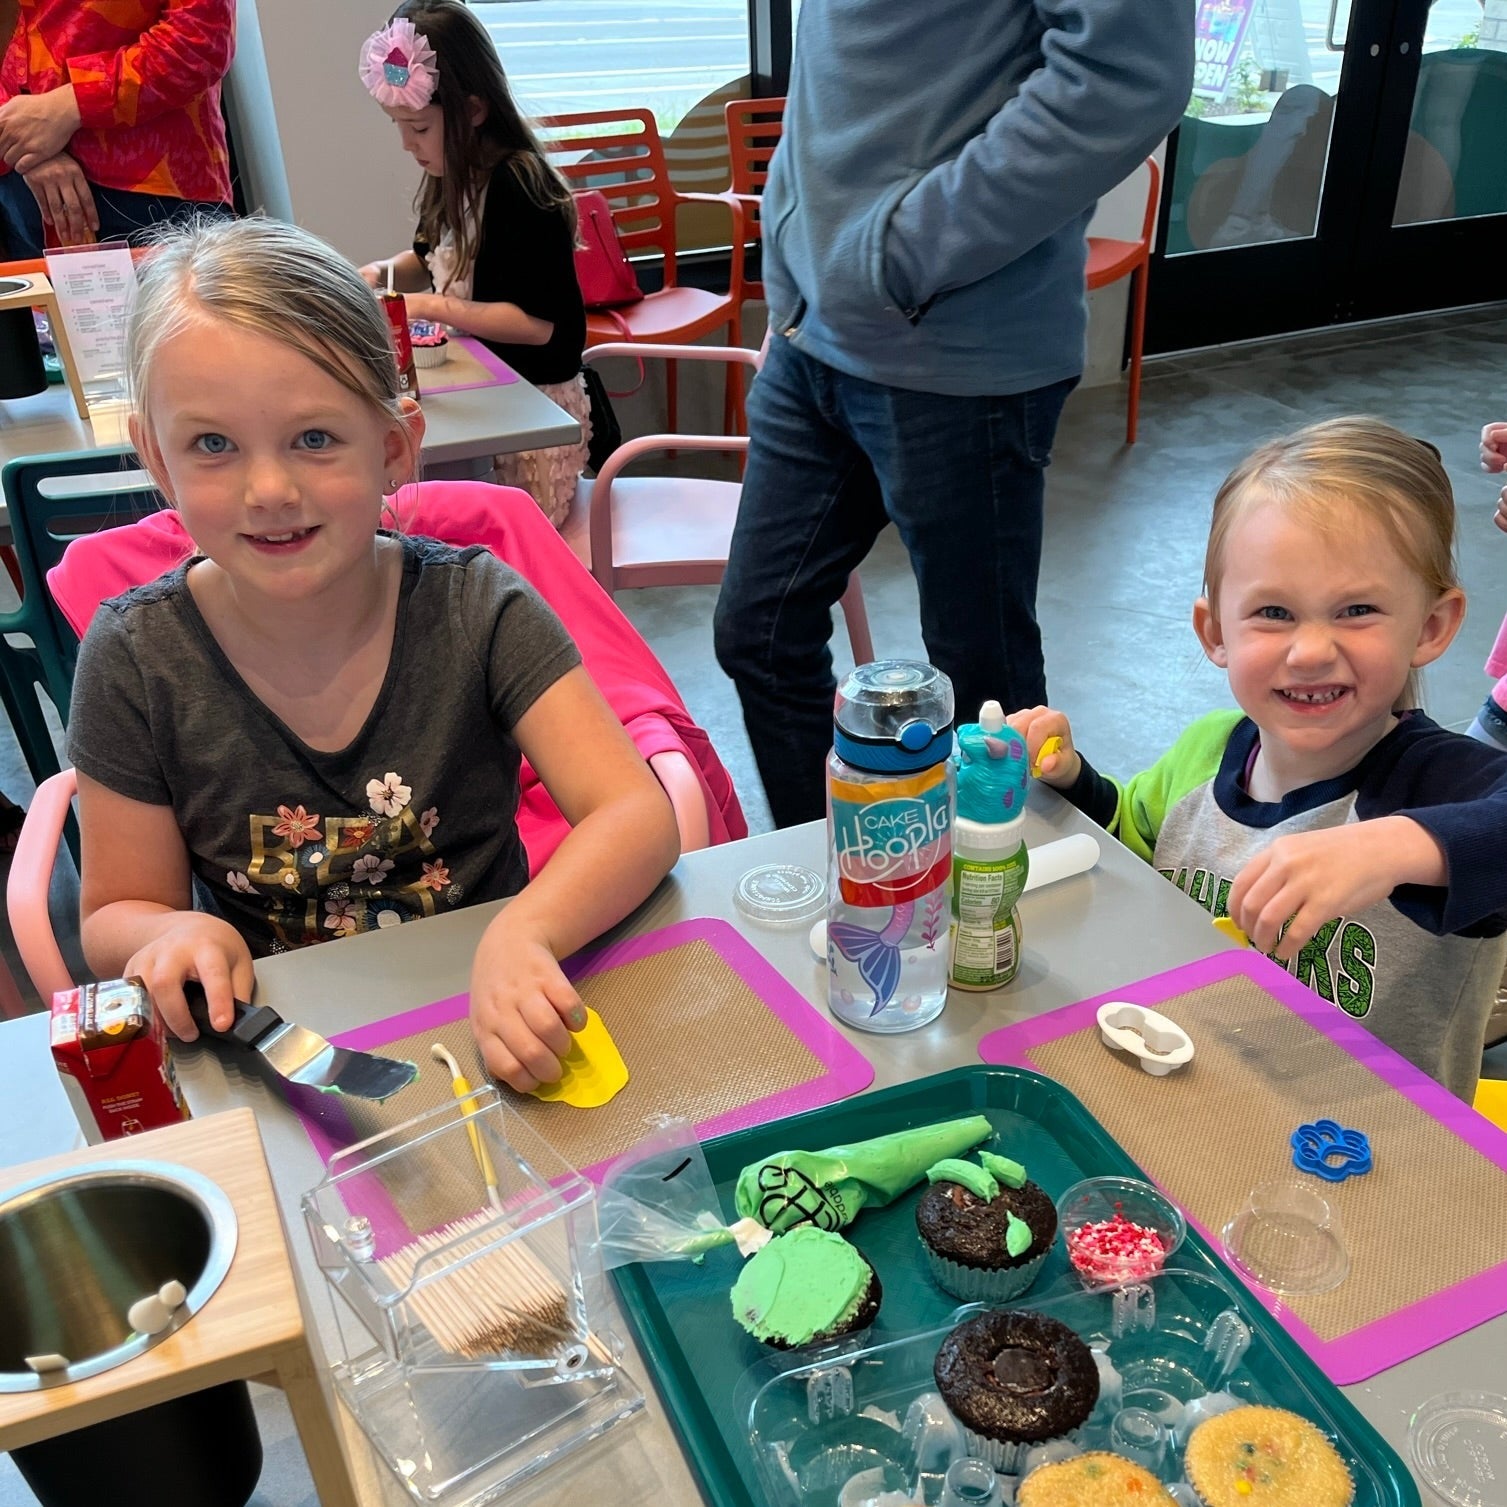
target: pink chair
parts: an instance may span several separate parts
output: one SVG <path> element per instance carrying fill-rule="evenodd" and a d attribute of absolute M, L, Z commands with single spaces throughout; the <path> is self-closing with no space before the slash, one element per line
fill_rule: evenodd
<path fill-rule="evenodd" d="M 580 478 L 572 508 L 560 530 L 561 536 L 609 594 L 621 589 L 677 585 L 716 585 L 723 579 L 741 493 L 741 483 L 675 476 L 622 477 L 621 471 L 643 456 L 672 450 L 746 454 L 749 442 L 746 436 L 663 434 L 633 438 L 614 451 L 595 478 Z M 742 364 L 758 371 L 763 353 L 740 347 L 606 343 L 587 349 L 586 362 L 620 356 Z M 870 662 L 875 656 L 859 576 L 854 571 L 840 600 L 856 664 Z"/>
<path fill-rule="evenodd" d="M 671 798 L 685 852 L 743 837 L 748 829 L 730 778 L 703 730 L 692 720 L 672 682 L 642 638 L 580 564 L 526 493 L 481 482 L 431 482 L 405 487 L 394 497 L 394 512 L 403 531 L 457 544 L 482 543 L 530 580 L 560 616 L 582 652 L 585 666 Z M 101 601 L 154 578 L 188 558 L 193 547 L 176 514 L 167 510 L 126 526 L 75 539 L 48 577 L 48 586 L 65 618 L 81 637 Z M 11 865 L 6 906 L 27 972 L 44 999 L 69 984 L 68 969 L 56 946 L 47 909 L 47 893 L 58 841 L 77 784 L 71 768 L 44 782 L 31 805 Z M 518 822 L 533 874 L 538 872 L 570 828 L 527 762 L 523 761 Z"/>

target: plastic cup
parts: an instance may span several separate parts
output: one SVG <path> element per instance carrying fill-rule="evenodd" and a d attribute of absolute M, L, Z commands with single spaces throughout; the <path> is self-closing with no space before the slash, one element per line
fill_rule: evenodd
<path fill-rule="evenodd" d="M 1280 1179 L 1256 1187 L 1221 1231 L 1221 1244 L 1227 1260 L 1244 1278 L 1280 1295 L 1305 1295 L 1330 1291 L 1346 1279 L 1350 1265 L 1339 1215 L 1326 1199 L 1305 1184 Z"/>
<path fill-rule="evenodd" d="M 946 1473 L 938 1507 L 1000 1507 L 1002 1495 L 997 1474 L 993 1466 L 985 1460 L 969 1457 L 952 1462 Z"/>
<path fill-rule="evenodd" d="M 1068 1249 L 1070 1263 L 1080 1279 L 1093 1286 L 1121 1285 L 1154 1276 L 1180 1247 L 1186 1235 L 1186 1220 L 1181 1210 L 1155 1187 L 1141 1180 L 1115 1176 L 1101 1176 L 1077 1182 L 1060 1197 L 1056 1205 L 1060 1228 Z M 1088 1226 L 1114 1226 L 1116 1222 L 1132 1224 L 1154 1234 L 1162 1249 L 1133 1248 L 1118 1257 L 1102 1250 L 1094 1254 L 1075 1252 L 1074 1235 Z"/>

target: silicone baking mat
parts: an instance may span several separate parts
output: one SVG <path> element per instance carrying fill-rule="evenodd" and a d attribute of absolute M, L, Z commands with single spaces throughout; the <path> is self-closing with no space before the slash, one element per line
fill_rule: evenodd
<path fill-rule="evenodd" d="M 1259 953 L 1234 949 L 992 1033 L 979 1044 L 984 1061 L 1033 1068 L 1069 1088 L 1217 1247 L 1219 1231 L 1254 1186 L 1274 1178 L 1302 1178 L 1292 1163 L 1289 1137 L 1298 1125 L 1324 1116 L 1368 1134 L 1376 1163 L 1371 1173 L 1336 1184 L 1312 1181 L 1339 1211 L 1351 1260 L 1350 1276 L 1329 1294 L 1281 1298 L 1254 1290 L 1335 1382 L 1354 1383 L 1507 1311 L 1507 1136 Z M 1180 1025 L 1195 1042 L 1195 1057 L 1187 1067 L 1159 1079 L 1102 1043 L 1095 1018 L 1098 1006 L 1112 999 L 1153 1007 Z"/>
<path fill-rule="evenodd" d="M 489 386 L 511 385 L 519 380 L 517 373 L 479 341 L 469 337 L 451 336 L 447 345 L 448 359 L 438 367 L 418 368 L 419 396 Z"/>
<path fill-rule="evenodd" d="M 608 1162 L 651 1132 L 650 1115 L 680 1115 L 694 1123 L 703 1139 L 835 1102 L 868 1087 L 874 1067 L 729 924 L 719 919 L 691 920 L 571 958 L 564 966 L 585 1003 L 602 1015 L 630 1071 L 630 1082 L 608 1105 L 584 1110 L 502 1090 L 510 1101 L 568 1162 L 596 1179 Z M 421 1071 L 416 1082 L 383 1104 L 340 1101 L 341 1115 L 304 1123 L 325 1159 L 338 1147 L 390 1128 L 453 1098 L 448 1071 L 430 1057 L 430 1044 L 438 1040 L 451 1050 L 472 1083 L 487 1082 L 467 1019 L 468 996 L 459 995 L 335 1036 L 334 1044 L 414 1061 Z M 428 1228 L 413 1209 L 403 1210 L 412 1228 Z"/>

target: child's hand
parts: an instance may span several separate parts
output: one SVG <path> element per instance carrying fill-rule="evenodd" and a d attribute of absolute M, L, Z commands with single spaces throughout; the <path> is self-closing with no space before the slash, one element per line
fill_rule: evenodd
<path fill-rule="evenodd" d="M 562 1060 L 572 1048 L 570 1032 L 586 1026 L 585 1008 L 547 945 L 540 938 L 508 926 L 506 910 L 487 927 L 473 962 L 470 1012 L 473 1031 L 488 1071 L 517 1091 L 528 1093 L 541 1083 L 559 1081 Z"/>
<path fill-rule="evenodd" d="M 1494 517 L 1494 521 L 1499 530 L 1507 533 L 1507 487 L 1504 487 L 1499 497 Z"/>
<path fill-rule="evenodd" d="M 247 943 L 234 928 L 220 918 L 197 912 L 182 912 L 182 919 L 141 948 L 125 963 L 123 977 L 140 977 L 169 1030 L 182 1041 L 194 1041 L 200 1034 L 190 1015 L 183 989 L 184 980 L 197 979 L 204 991 L 212 1023 L 217 1030 L 227 1030 L 234 1020 L 234 999 L 250 1000 L 254 984 L 254 971 Z"/>
<path fill-rule="evenodd" d="M 1387 898 L 1400 883 L 1439 885 L 1448 881 L 1443 850 L 1424 828 L 1407 817 L 1397 816 L 1349 823 L 1338 827 L 1280 837 L 1250 861 L 1236 877 L 1228 898 L 1228 913 L 1257 949 L 1289 962 L 1332 919 L 1353 914 Z"/>
<path fill-rule="evenodd" d="M 1078 777 L 1083 764 L 1073 745 L 1070 724 L 1065 715 L 1048 707 L 1039 706 L 1013 713 L 1006 719 L 1009 726 L 1025 738 L 1031 772 L 1049 785 L 1060 788 L 1070 787 Z M 1050 738 L 1060 739 L 1060 746 L 1042 757 L 1042 748 Z"/>
<path fill-rule="evenodd" d="M 1507 422 L 1494 422 L 1484 426 L 1481 434 L 1480 455 L 1482 468 L 1493 475 L 1507 469 Z"/>

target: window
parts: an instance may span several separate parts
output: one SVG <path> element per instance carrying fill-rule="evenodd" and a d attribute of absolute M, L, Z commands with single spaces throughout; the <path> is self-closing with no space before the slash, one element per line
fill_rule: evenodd
<path fill-rule="evenodd" d="M 472 6 L 494 40 L 521 109 L 534 116 L 631 106 L 650 108 L 666 137 L 698 103 L 749 75 L 748 0 L 510 0 L 510 4 L 485 0 Z"/>

